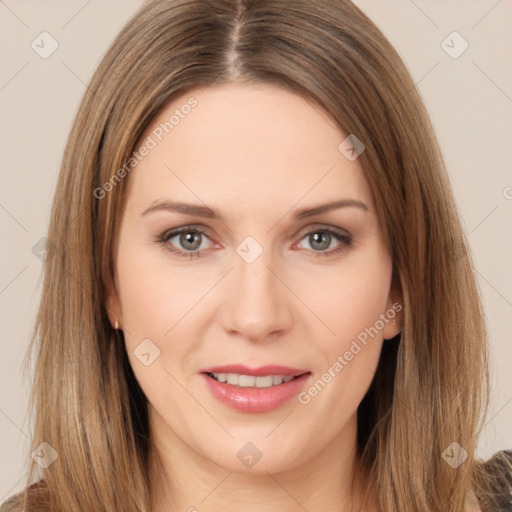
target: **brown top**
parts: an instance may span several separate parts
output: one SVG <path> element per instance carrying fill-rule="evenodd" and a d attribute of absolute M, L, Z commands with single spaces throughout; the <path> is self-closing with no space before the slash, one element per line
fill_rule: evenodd
<path fill-rule="evenodd" d="M 492 457 L 483 463 L 483 472 L 489 477 L 479 490 L 478 495 L 479 502 L 482 512 L 512 512 L 512 450 L 504 450 L 498 452 Z M 21 493 L 10 498 L 0 506 L 0 512 L 23 512 L 20 506 Z"/>
<path fill-rule="evenodd" d="M 479 499 L 481 508 L 483 512 L 512 512 L 512 450 L 505 450 L 497 452 L 492 458 L 484 462 L 484 473 L 489 476 L 489 480 L 479 492 Z"/>

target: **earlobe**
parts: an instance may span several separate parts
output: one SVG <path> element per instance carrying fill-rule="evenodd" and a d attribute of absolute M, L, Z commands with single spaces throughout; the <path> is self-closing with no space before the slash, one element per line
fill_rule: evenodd
<path fill-rule="evenodd" d="M 122 322 L 122 317 L 120 303 L 117 291 L 114 285 L 111 280 L 106 287 L 107 291 L 106 296 L 106 308 L 110 323 L 115 330 L 119 329 Z"/>
<path fill-rule="evenodd" d="M 395 302 L 391 308 L 386 311 L 386 316 L 390 317 L 390 316 L 394 314 L 394 317 L 385 325 L 383 333 L 383 337 L 385 340 L 392 339 L 400 333 L 402 329 L 402 315 L 398 311 L 398 307 L 402 308 L 401 303 Z M 393 309 L 394 305 L 397 309 Z"/>
<path fill-rule="evenodd" d="M 110 323 L 115 330 L 117 330 L 120 328 L 120 324 L 121 318 L 119 304 L 117 299 L 117 295 L 115 296 L 109 296 L 107 300 L 106 308 Z"/>
<path fill-rule="evenodd" d="M 383 338 L 386 340 L 391 339 L 398 335 L 402 331 L 404 310 L 403 305 L 403 298 L 401 293 L 396 291 L 390 294 L 385 314 L 386 320 L 383 332 Z"/>

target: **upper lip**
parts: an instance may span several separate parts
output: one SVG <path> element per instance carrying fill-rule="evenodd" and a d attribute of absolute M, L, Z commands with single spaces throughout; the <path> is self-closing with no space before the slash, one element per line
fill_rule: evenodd
<path fill-rule="evenodd" d="M 305 373 L 309 373 L 309 371 L 285 366 L 275 365 L 267 365 L 254 368 L 239 364 L 232 364 L 228 365 L 218 366 L 206 368 L 201 370 L 201 373 L 229 373 L 253 376 L 279 375 L 286 376 L 299 376 Z"/>

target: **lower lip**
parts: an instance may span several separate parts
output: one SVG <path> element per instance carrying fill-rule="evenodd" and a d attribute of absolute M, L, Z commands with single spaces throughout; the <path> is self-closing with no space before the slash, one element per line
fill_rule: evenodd
<path fill-rule="evenodd" d="M 286 383 L 267 388 L 245 387 L 235 386 L 217 381 L 206 374 L 202 373 L 208 387 L 212 394 L 222 403 L 240 412 L 257 413 L 268 412 L 278 408 L 293 397 L 299 394 L 311 373 L 304 374 Z"/>

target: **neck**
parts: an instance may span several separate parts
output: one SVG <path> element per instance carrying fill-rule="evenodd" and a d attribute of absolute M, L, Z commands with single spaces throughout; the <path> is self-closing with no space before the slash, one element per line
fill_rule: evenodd
<path fill-rule="evenodd" d="M 362 472 L 357 471 L 356 442 L 357 423 L 355 418 L 347 424 L 345 429 L 329 442 L 312 458 L 296 465 L 273 471 L 260 465 L 259 473 L 255 472 L 257 466 L 247 472 L 237 472 L 224 468 L 205 458 L 185 444 L 164 424 L 161 418 L 150 415 L 152 446 L 150 456 L 149 470 L 152 498 L 152 512 L 212 512 L 220 510 L 243 510 L 247 512 L 294 512 L 306 510 L 320 510 L 331 512 L 364 510 L 368 512 L 379 511 L 375 501 L 371 499 L 361 508 L 361 496 L 367 479 Z"/>

